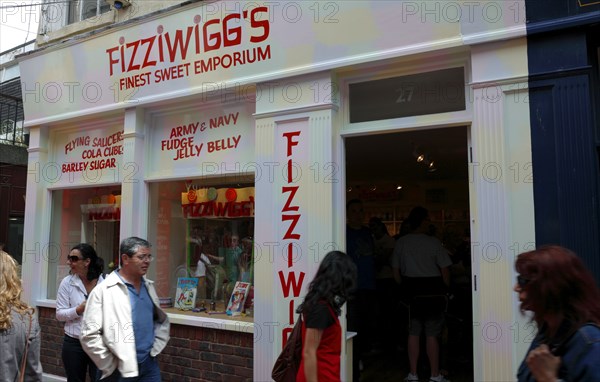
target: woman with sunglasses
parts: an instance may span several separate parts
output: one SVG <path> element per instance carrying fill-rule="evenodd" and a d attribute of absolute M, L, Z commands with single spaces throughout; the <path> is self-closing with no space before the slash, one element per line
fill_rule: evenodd
<path fill-rule="evenodd" d="M 537 324 L 538 332 L 532 343 L 528 352 L 518 371 L 517 377 L 519 382 L 571 381 L 600 382 L 600 292 L 592 275 L 578 257 L 568 249 L 558 246 L 543 246 L 536 250 L 520 254 L 517 258 L 515 266 L 518 275 L 514 290 L 519 296 L 521 312 L 529 311 L 533 313 L 532 320 Z"/>
<path fill-rule="evenodd" d="M 66 322 L 64 328 L 65 333 L 62 351 L 62 358 L 68 382 L 85 382 L 87 372 L 93 382 L 97 380 L 97 368 L 82 348 L 80 343 L 81 321 L 86 305 L 87 297 L 94 287 L 103 280 L 103 260 L 98 257 L 93 247 L 89 244 L 81 243 L 72 248 L 66 262 L 70 268 L 70 274 L 62 280 L 58 290 L 56 304 L 56 319 Z"/>

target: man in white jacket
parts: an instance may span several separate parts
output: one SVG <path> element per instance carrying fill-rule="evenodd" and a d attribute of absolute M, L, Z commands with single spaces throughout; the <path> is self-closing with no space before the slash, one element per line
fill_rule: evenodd
<path fill-rule="evenodd" d="M 102 373 L 101 380 L 110 382 L 123 380 L 132 381 L 161 381 L 160 370 L 155 358 L 165 347 L 169 339 L 169 323 L 167 315 L 162 310 L 152 281 L 144 277 L 153 258 L 150 252 L 151 244 L 146 240 L 136 237 L 130 237 L 121 242 L 120 247 L 121 267 L 107 276 L 104 282 L 98 285 L 89 295 L 83 319 L 80 339 L 83 348 Z"/>

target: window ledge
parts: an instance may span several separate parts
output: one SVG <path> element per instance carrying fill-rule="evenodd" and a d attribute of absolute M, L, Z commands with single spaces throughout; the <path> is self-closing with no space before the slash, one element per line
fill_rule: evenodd
<path fill-rule="evenodd" d="M 214 316 L 210 316 L 206 313 L 197 313 L 189 312 L 174 313 L 169 309 L 164 309 L 168 316 L 171 324 L 208 328 L 218 330 L 223 330 L 247 333 L 254 333 L 254 323 L 252 322 L 253 318 L 248 317 L 232 318 L 223 314 L 215 314 Z M 36 300 L 36 306 L 48 308 L 56 308 L 56 301 L 48 299 Z"/>
<path fill-rule="evenodd" d="M 36 302 L 36 306 L 38 306 L 48 308 L 52 308 L 56 309 L 56 300 L 44 299 L 40 300 L 37 300 Z"/>
<path fill-rule="evenodd" d="M 237 317 L 231 318 L 223 314 L 219 314 L 209 317 L 207 313 L 171 313 L 168 308 L 166 311 L 172 324 L 200 327 L 213 329 L 239 332 L 246 333 L 254 333 L 254 323 L 252 322 L 246 321 L 246 318 L 241 318 L 240 320 L 236 320 Z"/>

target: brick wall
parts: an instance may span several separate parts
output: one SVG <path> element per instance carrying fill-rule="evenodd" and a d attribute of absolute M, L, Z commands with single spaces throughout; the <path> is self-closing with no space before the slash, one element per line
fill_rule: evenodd
<path fill-rule="evenodd" d="M 163 381 L 186 382 L 215 381 L 223 382 L 252 381 L 253 371 L 253 334 L 171 324 L 171 338 L 166 348 L 158 357 Z M 41 357 L 44 373 L 65 376 L 61 358 L 62 340 L 64 333 L 62 324 L 55 319 L 55 309 L 39 307 L 39 319 L 42 332 Z"/>
<path fill-rule="evenodd" d="M 41 360 L 44 373 L 62 376 L 65 377 L 64 369 L 62 363 L 61 354 L 64 332 L 64 324 L 55 319 L 55 309 L 50 308 L 38 307 L 38 316 L 41 329 L 41 335 L 42 339 L 41 346 Z"/>

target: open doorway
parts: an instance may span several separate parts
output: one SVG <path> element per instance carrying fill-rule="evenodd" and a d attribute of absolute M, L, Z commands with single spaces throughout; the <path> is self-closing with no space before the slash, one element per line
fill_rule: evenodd
<path fill-rule="evenodd" d="M 346 162 L 346 200 L 361 200 L 364 212 L 363 224 L 378 236 L 374 223 L 381 222 L 395 242 L 402 234 L 403 223 L 413 207 L 422 206 L 430 212 L 426 233 L 439 239 L 452 262 L 450 266 L 450 285 L 442 333 L 439 337 L 440 349 L 440 369 L 451 381 L 473 381 L 472 305 L 468 157 L 468 127 L 455 127 L 370 135 L 345 138 Z M 409 370 L 407 347 L 408 325 L 408 310 L 401 300 L 402 286 L 394 283 L 389 259 L 375 258 L 377 307 L 371 315 L 372 339 L 361 344 L 369 348 L 361 351 L 361 382 L 404 380 Z M 425 338 L 422 335 L 418 368 L 421 380 L 428 378 L 430 371 L 426 353 Z"/>

